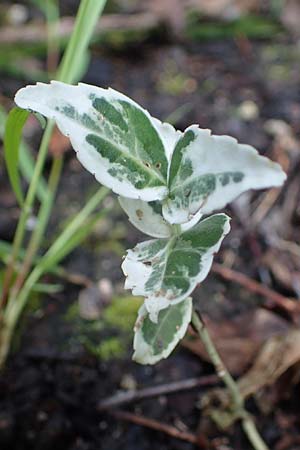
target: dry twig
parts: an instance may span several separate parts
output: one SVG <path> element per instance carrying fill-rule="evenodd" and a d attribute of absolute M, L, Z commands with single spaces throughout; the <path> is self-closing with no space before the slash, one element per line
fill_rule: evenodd
<path fill-rule="evenodd" d="M 218 383 L 218 377 L 214 375 L 203 376 L 203 377 L 187 379 L 173 382 L 138 390 L 133 390 L 117 393 L 117 394 L 107 398 L 100 401 L 98 405 L 98 410 L 102 410 L 112 408 L 123 404 L 132 402 L 147 398 L 179 392 L 180 391 L 192 389 L 199 386 L 203 386 L 212 385 Z"/>
<path fill-rule="evenodd" d="M 136 415 L 132 413 L 119 410 L 114 410 L 109 413 L 118 419 L 126 421 L 158 431 L 162 432 L 174 438 L 189 442 L 199 447 L 199 448 L 203 448 L 203 445 L 197 435 L 189 432 L 179 430 L 175 427 L 147 417 L 140 415 Z"/>
<path fill-rule="evenodd" d="M 101 24 L 96 25 L 95 36 L 103 35 L 106 32 L 117 30 L 132 30 L 136 31 L 143 30 L 150 30 L 157 27 L 159 18 L 155 15 L 151 13 L 135 13 L 137 14 L 126 15 L 116 14 L 104 15 L 101 19 Z M 31 22 L 28 25 L 24 25 L 20 27 L 2 27 L 0 31 L 0 41 L 2 45 L 15 45 L 20 43 L 25 44 L 33 44 L 46 43 L 47 39 L 47 28 L 45 24 Z M 70 17 L 64 17 L 57 23 L 56 30 L 56 36 L 60 39 L 66 39 L 71 35 L 74 25 L 74 18 Z"/>
<path fill-rule="evenodd" d="M 256 281 L 252 279 L 246 275 L 229 268 L 223 266 L 215 262 L 212 267 L 213 272 L 220 275 L 224 278 L 228 280 L 233 281 L 239 284 L 253 293 L 261 295 L 269 300 L 277 306 L 289 313 L 292 317 L 296 313 L 300 312 L 299 306 L 296 300 L 293 300 L 282 295 L 278 293 Z"/>

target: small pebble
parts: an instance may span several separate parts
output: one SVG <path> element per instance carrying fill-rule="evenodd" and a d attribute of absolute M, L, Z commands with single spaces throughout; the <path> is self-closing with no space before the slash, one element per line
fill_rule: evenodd
<path fill-rule="evenodd" d="M 10 24 L 15 26 L 20 25 L 26 22 L 28 18 L 28 11 L 27 7 L 21 4 L 16 3 L 9 8 L 7 12 L 7 19 Z"/>
<path fill-rule="evenodd" d="M 132 374 L 124 374 L 122 378 L 120 383 L 120 387 L 123 389 L 130 390 L 135 390 L 137 387 L 137 382 L 135 378 L 134 378 Z"/>
<path fill-rule="evenodd" d="M 252 121 L 258 118 L 259 114 L 259 110 L 257 104 L 254 102 L 250 100 L 246 100 L 240 105 L 238 109 L 238 113 L 241 119 L 247 121 Z"/>

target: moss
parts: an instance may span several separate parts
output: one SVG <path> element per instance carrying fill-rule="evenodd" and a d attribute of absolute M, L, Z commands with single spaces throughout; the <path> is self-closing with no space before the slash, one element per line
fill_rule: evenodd
<path fill-rule="evenodd" d="M 130 296 L 121 296 L 113 298 L 111 303 L 105 310 L 103 314 L 103 319 L 106 325 L 127 333 L 132 332 L 137 315 L 138 310 L 141 305 L 143 300 L 142 297 L 135 297 L 128 295 Z"/>
<path fill-rule="evenodd" d="M 81 339 L 82 343 L 90 353 L 104 361 L 108 361 L 115 358 L 121 358 L 125 356 L 127 351 L 127 345 L 121 337 L 114 336 L 104 340 L 100 343 L 96 345 L 92 343 L 88 338 Z"/>
<path fill-rule="evenodd" d="M 181 71 L 179 67 L 173 61 L 169 60 L 166 63 L 161 73 L 156 87 L 158 91 L 169 95 L 176 96 L 183 94 L 188 94 L 194 92 L 197 88 L 197 81 L 193 78 L 191 78 Z"/>
<path fill-rule="evenodd" d="M 88 352 L 104 361 L 107 361 L 114 358 L 120 358 L 125 357 L 133 337 L 133 329 L 136 319 L 138 310 L 143 301 L 143 297 L 134 297 L 130 295 L 115 296 L 110 305 L 105 308 L 100 318 L 96 320 L 85 320 L 79 316 L 79 311 L 78 302 L 75 302 L 69 307 L 65 316 L 65 320 L 72 323 L 76 335 L 76 339 L 86 348 Z"/>

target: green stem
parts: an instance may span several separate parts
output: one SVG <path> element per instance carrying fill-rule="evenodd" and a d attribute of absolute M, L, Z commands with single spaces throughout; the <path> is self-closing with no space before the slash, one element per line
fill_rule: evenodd
<path fill-rule="evenodd" d="M 181 225 L 174 224 L 176 225 L 172 225 L 172 228 L 175 236 L 179 236 L 182 232 L 181 227 Z"/>
<path fill-rule="evenodd" d="M 252 445 L 254 449 L 259 450 L 269 450 L 259 433 L 253 421 L 249 415 L 248 413 L 245 418 L 242 421 L 242 426 L 244 430 L 244 431 Z"/>
<path fill-rule="evenodd" d="M 205 325 L 197 311 L 194 308 L 192 315 L 192 324 L 197 332 L 213 364 L 218 375 L 226 386 L 232 398 L 235 415 L 241 419 L 243 428 L 250 442 L 255 450 L 269 450 L 265 443 L 260 436 L 252 419 L 248 412 L 245 409 L 244 404 L 244 400 L 235 381 L 228 371 L 226 367 L 221 359 L 213 342 Z"/>

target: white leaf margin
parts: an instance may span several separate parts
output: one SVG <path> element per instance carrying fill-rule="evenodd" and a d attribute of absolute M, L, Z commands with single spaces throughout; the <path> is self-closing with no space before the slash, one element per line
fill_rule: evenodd
<path fill-rule="evenodd" d="M 203 204 L 194 202 L 189 209 L 178 209 L 174 206 L 174 202 L 167 198 L 164 202 L 163 207 L 163 214 L 166 220 L 172 224 L 183 224 L 190 221 L 194 215 L 201 214 L 206 215 L 222 209 L 240 195 L 245 192 L 252 189 L 256 190 L 274 187 L 279 187 L 283 184 L 287 177 L 281 166 L 267 157 L 260 155 L 258 151 L 251 145 L 240 143 L 233 137 L 225 135 L 214 135 L 210 129 L 202 129 L 197 125 L 192 125 L 185 129 L 184 134 L 190 130 L 194 132 L 196 139 L 191 142 L 186 148 L 182 161 L 186 160 L 190 160 L 194 171 L 192 176 L 187 177 L 189 181 L 194 178 L 208 174 L 227 172 L 241 171 L 244 175 L 244 179 L 240 183 L 234 184 L 231 183 L 226 186 L 218 186 L 216 190 L 209 195 Z M 169 190 L 172 192 L 172 185 Z"/>
<path fill-rule="evenodd" d="M 131 104 L 143 112 L 157 132 L 162 142 L 165 151 L 166 157 L 169 162 L 176 143 L 182 133 L 174 128 L 171 124 L 164 123 L 150 115 L 148 111 L 143 108 L 137 103 L 125 95 L 111 88 L 105 89 L 80 82 L 77 86 L 70 85 L 57 81 L 51 81 L 50 84 L 42 83 L 38 83 L 35 85 L 29 85 L 19 90 L 15 96 L 15 103 L 21 108 L 37 112 L 48 118 L 56 121 L 58 127 L 63 134 L 69 138 L 80 162 L 88 171 L 94 175 L 97 181 L 110 188 L 116 193 L 120 195 L 125 195 L 130 198 L 138 199 L 140 198 L 146 201 L 160 200 L 166 197 L 168 191 L 167 187 L 144 188 L 143 190 L 138 190 L 125 181 L 120 181 L 110 175 L 104 170 L 105 165 L 105 158 L 103 158 L 93 150 L 88 148 L 86 143 L 82 138 L 78 132 L 78 125 L 66 120 L 64 116 L 60 117 L 60 113 L 54 110 L 55 100 L 60 98 L 65 100 L 75 98 L 76 100 L 76 107 L 79 114 L 85 113 L 91 106 L 88 97 L 92 94 L 103 97 L 108 101 L 115 101 L 122 100 Z"/>
<path fill-rule="evenodd" d="M 138 199 L 131 199 L 124 197 L 119 196 L 118 200 L 121 206 L 128 216 L 130 222 L 139 230 L 148 235 L 152 237 L 159 238 L 166 238 L 171 237 L 172 233 L 172 227 L 163 217 L 163 216 L 155 212 L 152 207 L 148 203 Z"/>
<path fill-rule="evenodd" d="M 191 321 L 193 304 L 190 296 L 182 301 L 185 307 L 183 322 L 179 328 L 175 332 L 173 340 L 169 343 L 168 347 L 163 350 L 160 354 L 154 354 L 152 347 L 144 339 L 141 330 L 143 323 L 144 318 L 149 314 L 144 304 L 140 308 L 138 312 L 138 316 L 134 330 L 134 340 L 133 344 L 134 352 L 132 359 L 137 362 L 141 364 L 146 364 L 153 365 L 160 361 L 160 360 L 165 359 L 169 356 L 178 344 L 181 339 L 185 336 L 187 329 Z M 157 326 L 160 326 L 159 321 Z M 168 307 L 172 308 L 172 305 Z"/>
<path fill-rule="evenodd" d="M 171 237 L 174 233 L 174 227 L 164 218 L 162 214 L 156 213 L 148 203 L 140 199 L 130 199 L 119 195 L 118 199 L 121 206 L 127 215 L 131 223 L 139 230 L 152 237 L 159 238 L 166 238 Z M 202 216 L 202 212 L 198 211 L 190 221 L 185 223 L 180 226 L 180 233 L 187 231 L 198 223 Z"/>
<path fill-rule="evenodd" d="M 149 313 L 151 321 L 156 323 L 158 319 L 158 315 L 161 310 L 166 308 L 171 304 L 176 304 L 180 302 L 185 298 L 192 293 L 196 286 L 206 278 L 212 265 L 214 256 L 219 250 L 223 240 L 230 230 L 230 217 L 225 214 L 221 213 L 215 215 L 225 216 L 226 219 L 223 226 L 223 230 L 218 242 L 207 250 L 202 257 L 202 267 L 197 276 L 193 278 L 188 291 L 171 301 L 164 296 L 155 296 L 147 293 L 145 289 L 146 284 L 152 272 L 152 267 L 144 264 L 140 261 L 137 261 L 135 254 L 131 249 L 127 250 L 127 254 L 121 266 L 123 272 L 126 277 L 124 289 L 131 289 L 134 296 L 142 296 L 146 299 L 144 303 L 146 308 Z M 154 242 L 154 240 L 149 240 L 138 244 L 135 248 L 142 248 Z M 158 255 L 166 250 L 165 249 L 158 251 Z M 214 216 L 209 216 L 203 220 L 208 220 Z M 166 247 L 169 245 L 167 242 Z"/>

